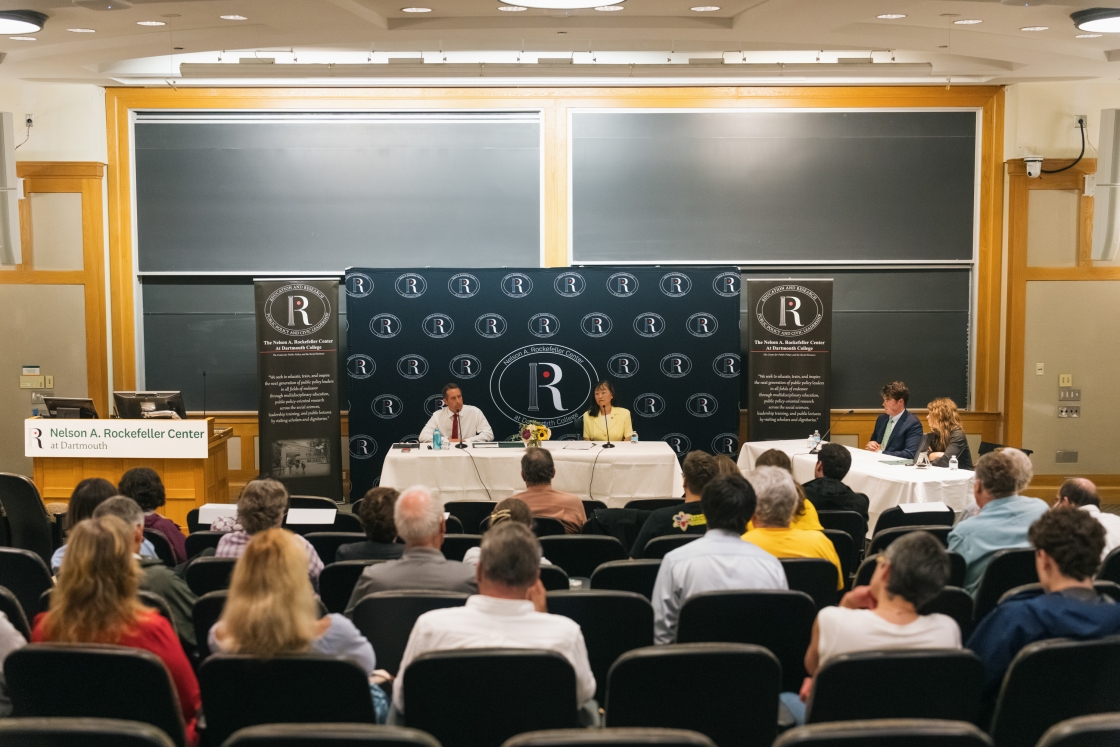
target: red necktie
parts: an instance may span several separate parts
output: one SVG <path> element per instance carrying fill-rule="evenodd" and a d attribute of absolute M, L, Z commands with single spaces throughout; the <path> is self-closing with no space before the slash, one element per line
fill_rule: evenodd
<path fill-rule="evenodd" d="M 459 416 L 456 412 L 453 416 L 453 426 L 451 436 L 452 441 L 460 439 L 459 430 Z"/>

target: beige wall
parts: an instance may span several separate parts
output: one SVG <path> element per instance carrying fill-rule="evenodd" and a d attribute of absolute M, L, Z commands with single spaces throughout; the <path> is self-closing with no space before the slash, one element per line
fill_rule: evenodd
<path fill-rule="evenodd" d="M 1099 145 L 1099 129 L 1100 109 L 1120 107 L 1120 80 L 1096 80 L 1046 83 L 1023 83 L 1010 86 L 1007 90 L 1005 112 L 1005 153 L 1007 160 L 1034 154 L 1063 158 L 1076 157 L 1080 150 L 1080 135 L 1073 125 L 1073 116 L 1083 114 L 1088 116 L 1087 136 L 1090 144 L 1086 151 L 1086 157 L 1095 157 L 1094 143 Z"/>

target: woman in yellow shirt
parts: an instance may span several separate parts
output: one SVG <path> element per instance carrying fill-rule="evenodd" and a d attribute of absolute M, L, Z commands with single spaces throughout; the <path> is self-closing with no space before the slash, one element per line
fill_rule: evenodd
<path fill-rule="evenodd" d="M 820 522 L 815 506 L 807 498 L 801 485 L 794 480 L 798 495 L 798 505 L 789 528 L 823 531 L 823 526 Z M 760 455 L 755 462 L 755 469 L 764 466 L 775 466 L 783 469 L 792 475 L 792 461 L 786 453 L 776 449 L 770 449 Z M 748 530 L 753 528 L 753 523 L 748 523 Z"/>
<path fill-rule="evenodd" d="M 613 385 L 608 379 L 598 382 L 593 392 L 594 401 L 589 409 L 583 416 L 583 439 L 590 441 L 607 441 L 609 426 L 609 441 L 628 441 L 633 431 L 629 410 L 612 405 L 616 395 Z"/>

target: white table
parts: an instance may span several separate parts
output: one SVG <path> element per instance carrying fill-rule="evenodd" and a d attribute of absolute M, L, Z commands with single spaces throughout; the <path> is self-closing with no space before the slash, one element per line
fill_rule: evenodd
<path fill-rule="evenodd" d="M 600 500 L 612 508 L 618 508 L 635 499 L 676 497 L 683 494 L 683 476 L 677 456 L 666 443 L 659 441 L 617 443 L 615 448 L 605 449 L 597 442 L 589 449 L 579 450 L 589 442 L 554 441 L 542 444 L 552 455 L 556 466 L 555 489 L 574 494 L 584 500 Z M 525 489 L 520 473 L 520 462 L 525 450 L 521 448 L 481 448 L 430 450 L 426 444 L 406 452 L 400 449 L 391 449 L 384 462 L 380 484 L 401 490 L 416 483 L 438 490 L 442 501 L 501 500 Z"/>
<path fill-rule="evenodd" d="M 941 502 L 959 513 L 973 504 L 973 472 L 968 470 L 952 470 L 933 466 L 923 469 L 910 466 L 884 464 L 899 458 L 845 446 L 852 455 L 852 465 L 843 482 L 857 492 L 867 495 L 870 501 L 868 537 L 882 512 L 897 505 Z M 747 442 L 740 451 L 738 467 L 745 472 L 753 470 L 756 458 L 768 449 L 779 449 L 792 458 L 794 479 L 803 484 L 813 479 L 817 457 L 807 453 L 809 449 L 805 440 Z"/>

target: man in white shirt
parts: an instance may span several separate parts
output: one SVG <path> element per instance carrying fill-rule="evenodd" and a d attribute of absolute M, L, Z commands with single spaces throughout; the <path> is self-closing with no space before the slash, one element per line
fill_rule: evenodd
<path fill-rule="evenodd" d="M 1100 511 L 1100 500 L 1095 484 L 1086 478 L 1072 478 L 1065 481 L 1059 489 L 1055 508 L 1077 508 L 1093 516 L 1105 529 L 1105 546 L 1101 556 L 1102 560 L 1114 549 L 1120 545 L 1120 516 Z"/>
<path fill-rule="evenodd" d="M 653 592 L 652 604 L 654 609 L 654 644 L 669 644 L 675 640 L 680 611 L 689 598 L 701 592 L 747 590 L 786 590 L 789 584 L 778 558 L 741 538 L 755 509 L 756 498 L 753 488 L 741 475 L 731 474 L 713 477 L 702 490 L 701 503 L 707 524 L 707 532 L 700 538 L 666 554 L 660 567 Z"/>
<path fill-rule="evenodd" d="M 442 438 L 457 443 L 485 442 L 493 441 L 493 431 L 482 411 L 477 407 L 465 405 L 461 389 L 457 383 L 448 383 L 442 391 L 444 407 L 434 413 L 419 435 L 420 443 L 432 443 L 434 430 L 438 427 Z"/>
<path fill-rule="evenodd" d="M 596 682 L 591 670 L 584 638 L 578 624 L 568 618 L 547 613 L 545 590 L 539 579 L 540 543 L 527 527 L 517 522 L 506 521 L 490 529 L 483 537 L 476 575 L 479 593 L 468 598 L 465 606 L 436 610 L 421 615 L 415 623 L 405 650 L 393 688 L 393 705 L 397 713 L 405 713 L 404 680 L 409 663 L 426 652 L 478 648 L 544 649 L 559 653 L 572 664 L 576 677 L 576 699 L 584 712 L 594 713 L 598 707 L 591 701 L 596 689 Z"/>

